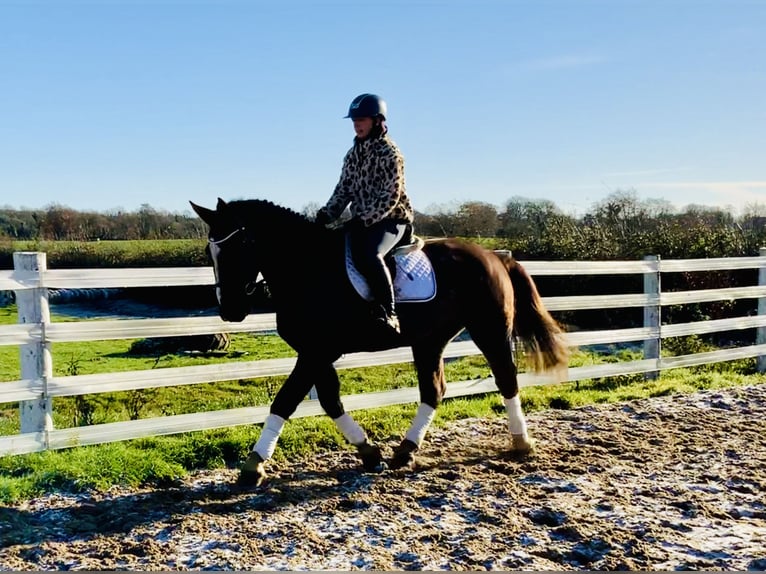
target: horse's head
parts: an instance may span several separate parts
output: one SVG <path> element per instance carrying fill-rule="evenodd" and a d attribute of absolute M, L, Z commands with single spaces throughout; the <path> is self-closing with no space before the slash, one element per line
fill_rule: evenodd
<path fill-rule="evenodd" d="M 207 250 L 214 266 L 216 294 L 221 318 L 226 321 L 237 322 L 241 321 L 250 313 L 250 301 L 248 295 L 252 292 L 259 271 L 253 264 L 253 249 L 244 222 L 238 213 L 219 197 L 215 211 L 190 202 L 193 209 L 209 227 Z"/>

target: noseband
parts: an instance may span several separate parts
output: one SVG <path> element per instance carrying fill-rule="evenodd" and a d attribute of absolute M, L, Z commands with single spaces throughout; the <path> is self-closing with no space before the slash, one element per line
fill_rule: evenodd
<path fill-rule="evenodd" d="M 245 227 L 239 227 L 220 240 L 213 240 L 212 238 L 208 238 L 209 244 L 218 247 L 232 238 L 237 234 L 241 232 L 245 232 Z M 264 282 L 263 277 L 260 281 L 256 279 L 248 282 L 245 286 L 245 291 L 247 295 L 252 295 L 255 291 L 259 283 Z M 217 288 L 221 288 L 220 282 L 216 280 L 215 287 Z M 243 241 L 243 245 L 248 244 L 248 239 L 246 236 Z"/>

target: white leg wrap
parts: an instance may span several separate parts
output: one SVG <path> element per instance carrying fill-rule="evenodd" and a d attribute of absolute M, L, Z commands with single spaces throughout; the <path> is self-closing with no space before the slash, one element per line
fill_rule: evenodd
<path fill-rule="evenodd" d="M 253 449 L 264 461 L 270 459 L 276 448 L 278 440 L 286 420 L 274 414 L 269 414 L 266 419 L 260 436 L 256 444 Z"/>
<path fill-rule="evenodd" d="M 345 413 L 337 418 L 333 419 L 336 426 L 350 444 L 357 445 L 364 443 L 367 439 L 366 433 L 348 413 Z"/>
<path fill-rule="evenodd" d="M 435 415 L 435 409 L 432 407 L 424 403 L 420 403 L 415 417 L 410 427 L 405 436 L 405 438 L 418 446 L 420 446 Z"/>
<path fill-rule="evenodd" d="M 527 435 L 527 428 L 525 418 L 521 406 L 520 396 L 518 394 L 510 399 L 507 398 L 503 400 L 507 411 L 509 429 L 512 435 Z"/>

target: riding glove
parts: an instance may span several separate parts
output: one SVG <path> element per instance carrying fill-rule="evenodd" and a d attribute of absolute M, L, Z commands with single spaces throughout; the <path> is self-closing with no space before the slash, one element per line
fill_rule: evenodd
<path fill-rule="evenodd" d="M 321 208 L 316 212 L 315 219 L 315 223 L 321 225 L 325 225 L 329 224 L 332 220 L 328 212 L 325 208 Z"/>

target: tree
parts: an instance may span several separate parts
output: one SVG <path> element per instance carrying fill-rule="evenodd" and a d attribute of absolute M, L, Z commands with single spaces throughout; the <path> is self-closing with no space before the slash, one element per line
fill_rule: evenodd
<path fill-rule="evenodd" d="M 548 253 L 548 248 L 542 248 L 542 243 L 549 244 L 550 237 L 544 240 L 553 223 L 565 217 L 552 201 L 548 200 L 531 199 L 514 195 L 505 205 L 505 209 L 499 216 L 499 229 L 498 234 L 508 239 L 511 250 L 520 256 L 539 256 L 544 252 Z"/>
<path fill-rule="evenodd" d="M 69 208 L 56 204 L 52 204 L 46 208 L 46 211 L 40 216 L 39 223 L 40 233 L 43 239 L 58 240 L 66 240 L 71 238 L 74 226 L 73 224 L 78 216 L 77 212 Z"/>
<path fill-rule="evenodd" d="M 456 221 L 457 235 L 469 237 L 493 237 L 497 235 L 499 224 L 498 213 L 496 207 L 488 203 L 474 201 L 463 203 L 460 207 L 456 215 Z"/>
<path fill-rule="evenodd" d="M 448 237 L 458 235 L 458 227 L 456 214 L 460 206 L 433 205 L 428 207 L 427 213 L 415 212 L 415 229 L 418 234 L 431 237 Z"/>
<path fill-rule="evenodd" d="M 306 204 L 302 209 L 300 213 L 306 217 L 312 219 L 316 216 L 316 212 L 323 206 L 317 202 L 313 201 Z"/>
<path fill-rule="evenodd" d="M 17 240 L 27 240 L 36 238 L 39 233 L 38 221 L 34 212 L 30 211 L 20 211 L 9 209 L 2 209 L 0 212 L 0 237 L 8 237 Z"/>

